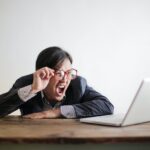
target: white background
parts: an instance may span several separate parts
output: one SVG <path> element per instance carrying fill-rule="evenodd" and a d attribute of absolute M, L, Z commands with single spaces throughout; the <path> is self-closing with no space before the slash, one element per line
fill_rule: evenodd
<path fill-rule="evenodd" d="M 35 66 L 35 61 L 37 56 L 40 51 L 49 46 L 59 46 L 71 53 L 74 59 L 74 68 L 78 69 L 80 75 L 84 76 L 87 80 L 89 85 L 93 87 L 98 91 L 107 96 L 114 105 L 116 111 L 123 112 L 127 109 L 136 92 L 141 81 L 145 77 L 150 77 L 150 0 L 0 0 L 0 93 L 4 93 L 10 89 L 12 85 L 18 77 L 34 72 Z"/>

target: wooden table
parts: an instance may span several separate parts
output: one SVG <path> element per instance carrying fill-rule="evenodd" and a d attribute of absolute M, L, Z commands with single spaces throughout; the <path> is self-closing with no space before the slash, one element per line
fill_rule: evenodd
<path fill-rule="evenodd" d="M 80 123 L 79 120 L 69 119 L 37 119 L 33 120 L 27 119 L 22 119 L 21 117 L 9 116 L 10 117 L 0 118 L 0 149 L 10 146 L 12 150 L 12 146 L 23 145 L 31 145 L 31 147 L 37 145 L 36 150 L 40 147 L 38 145 L 56 146 L 55 149 L 57 149 L 61 144 L 61 149 L 66 145 L 80 145 L 80 149 L 82 144 L 83 147 L 88 145 L 88 149 L 92 144 L 92 150 L 93 150 L 96 145 L 100 148 L 100 146 L 103 146 L 103 149 L 110 147 L 112 149 L 116 149 L 116 146 L 131 146 L 132 149 L 134 149 L 134 145 L 136 150 L 141 146 L 141 148 L 150 149 L 150 123 L 146 123 L 132 126 L 124 127 L 113 127 L 96 125 L 90 124 Z M 129 150 L 129 147 L 126 148 Z"/>

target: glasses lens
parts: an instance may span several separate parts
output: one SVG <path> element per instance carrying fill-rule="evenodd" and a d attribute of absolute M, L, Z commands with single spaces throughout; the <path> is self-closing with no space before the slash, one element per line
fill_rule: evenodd
<path fill-rule="evenodd" d="M 77 74 L 77 70 L 73 69 L 72 69 L 66 72 L 62 71 L 64 70 L 59 70 L 55 72 L 56 77 L 59 79 L 63 79 L 66 74 L 67 78 L 71 79 L 71 80 L 76 78 Z"/>
<path fill-rule="evenodd" d="M 71 69 L 70 71 L 70 75 L 71 79 L 75 79 L 77 75 L 77 71 L 75 69 Z"/>
<path fill-rule="evenodd" d="M 58 76 L 56 77 L 60 79 L 63 78 L 65 73 L 63 72 L 65 71 L 59 70 L 55 72 L 55 75 Z"/>

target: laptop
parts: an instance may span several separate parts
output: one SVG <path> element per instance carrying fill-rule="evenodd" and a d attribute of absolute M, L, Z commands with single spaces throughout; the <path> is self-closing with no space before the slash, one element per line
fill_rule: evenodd
<path fill-rule="evenodd" d="M 125 126 L 137 124 L 146 122 L 150 121 L 150 78 L 145 78 L 141 83 L 130 105 L 126 113 L 124 114 L 115 114 L 102 116 L 90 117 L 86 118 L 82 118 L 81 117 L 80 122 L 86 123 L 97 124 L 103 125 L 118 126 Z"/>

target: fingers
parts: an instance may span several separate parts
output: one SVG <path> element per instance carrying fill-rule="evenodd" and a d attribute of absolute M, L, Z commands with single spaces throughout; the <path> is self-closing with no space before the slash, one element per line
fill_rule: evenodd
<path fill-rule="evenodd" d="M 50 79 L 53 75 L 54 77 L 54 70 L 47 67 L 43 67 L 45 68 L 41 68 L 40 71 L 39 69 L 37 74 L 42 78 L 40 79 Z"/>
<path fill-rule="evenodd" d="M 32 86 L 31 93 L 36 93 L 46 88 L 49 82 L 51 77 L 54 76 L 54 70 L 50 68 L 46 67 L 44 67 L 36 71 L 33 75 L 33 81 Z"/>
<path fill-rule="evenodd" d="M 44 119 L 45 117 L 43 113 L 41 112 L 39 113 L 34 113 L 27 115 L 22 116 L 23 118 L 30 119 Z"/>
<path fill-rule="evenodd" d="M 61 117 L 60 109 L 55 109 L 51 110 L 50 108 L 50 110 L 39 112 L 26 115 L 22 116 L 23 118 L 30 119 L 48 119 L 57 118 Z"/>

